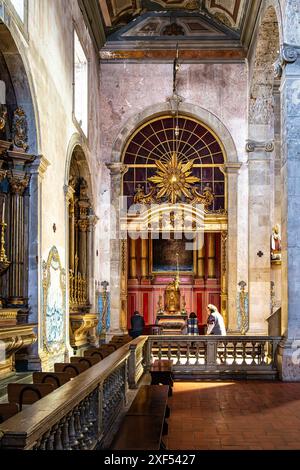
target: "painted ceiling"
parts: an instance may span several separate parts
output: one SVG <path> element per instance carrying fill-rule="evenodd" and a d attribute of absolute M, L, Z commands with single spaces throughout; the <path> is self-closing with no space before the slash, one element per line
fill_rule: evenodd
<path fill-rule="evenodd" d="M 241 31 L 246 14 L 250 4 L 255 2 L 247 0 L 99 0 L 105 25 L 108 31 L 113 31 L 117 28 L 128 25 L 133 20 L 150 12 L 184 12 L 206 15 L 229 28 L 235 31 Z"/>

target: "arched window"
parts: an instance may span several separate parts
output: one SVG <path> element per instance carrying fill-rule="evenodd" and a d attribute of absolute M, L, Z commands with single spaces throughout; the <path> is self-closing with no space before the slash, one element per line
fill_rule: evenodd
<path fill-rule="evenodd" d="M 209 211 L 222 211 L 226 209 L 226 182 L 224 170 L 225 154 L 221 143 L 215 134 L 204 124 L 192 118 L 185 116 L 174 117 L 166 115 L 158 117 L 144 124 L 136 130 L 128 142 L 123 153 L 123 162 L 130 168 L 124 176 L 123 195 L 128 197 L 128 206 L 133 204 L 134 196 L 138 186 L 142 185 L 146 193 L 150 190 L 151 186 L 149 179 L 157 173 L 156 161 L 158 160 L 165 164 L 171 159 L 172 155 L 176 153 L 179 161 L 183 163 L 193 160 L 192 175 L 199 178 L 198 189 L 202 191 L 209 184 L 215 197 L 213 204 L 209 207 Z"/>

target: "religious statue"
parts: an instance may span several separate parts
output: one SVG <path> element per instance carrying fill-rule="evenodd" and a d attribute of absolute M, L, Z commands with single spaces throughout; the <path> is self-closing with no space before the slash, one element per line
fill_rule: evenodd
<path fill-rule="evenodd" d="M 274 261 L 281 261 L 281 245 L 280 228 L 279 224 L 277 224 L 273 227 L 272 231 L 271 242 L 271 260 Z"/>
<path fill-rule="evenodd" d="M 164 314 L 163 304 L 162 299 L 162 295 L 159 295 L 158 308 L 157 314 L 160 315 Z"/>
<path fill-rule="evenodd" d="M 180 286 L 179 263 L 179 255 L 180 254 L 176 253 L 177 263 L 177 273 L 172 282 L 167 286 L 166 291 L 166 310 L 168 314 L 180 314 L 181 307 L 180 303 L 181 299 L 180 290 L 179 286 Z"/>
<path fill-rule="evenodd" d="M 176 276 L 172 282 L 167 286 L 166 291 L 166 310 L 168 314 L 175 314 L 180 313 L 180 302 L 181 296 L 180 298 L 179 280 L 177 276 Z"/>

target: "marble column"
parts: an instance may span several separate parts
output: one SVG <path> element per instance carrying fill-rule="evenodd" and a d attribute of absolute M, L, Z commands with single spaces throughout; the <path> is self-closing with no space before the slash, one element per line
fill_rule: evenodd
<path fill-rule="evenodd" d="M 238 331 L 237 320 L 237 305 L 236 301 L 237 297 L 237 265 L 238 267 L 237 251 L 238 231 L 237 233 L 238 223 L 238 176 L 241 165 L 240 163 L 227 163 L 226 167 L 228 194 L 228 224 L 227 247 L 227 280 L 228 296 L 227 309 L 228 333 L 235 333 Z"/>
<path fill-rule="evenodd" d="M 122 334 L 124 330 L 124 312 L 126 308 L 127 294 L 125 299 L 122 293 L 121 280 L 123 266 L 122 265 L 122 245 L 127 248 L 126 240 L 121 240 L 120 225 L 121 203 L 120 199 L 122 186 L 122 177 L 126 172 L 128 167 L 121 163 L 113 163 L 107 164 L 111 177 L 111 203 L 112 207 L 110 213 L 111 213 L 110 248 L 110 282 L 111 304 L 111 321 L 110 334 Z"/>
<path fill-rule="evenodd" d="M 298 40 L 298 47 L 283 45 L 281 49 L 281 106 L 282 118 L 281 122 L 282 148 L 281 174 L 282 186 L 282 333 L 283 337 L 279 349 L 278 362 L 282 379 L 288 381 L 300 381 L 299 355 L 300 335 L 300 315 L 299 302 L 300 280 L 300 159 L 300 146 L 299 142 L 300 130 L 300 31 Z M 300 7 L 297 12 L 293 13 L 299 29 L 300 15 Z"/>
<path fill-rule="evenodd" d="M 274 150 L 274 142 L 257 142 L 249 140 L 246 147 L 248 154 L 249 184 L 249 329 L 248 334 L 267 334 L 268 330 L 268 326 L 266 319 L 271 315 L 270 304 L 271 267 L 270 254 L 270 236 L 271 230 L 270 218 L 272 194 L 270 165 L 272 153 Z"/>

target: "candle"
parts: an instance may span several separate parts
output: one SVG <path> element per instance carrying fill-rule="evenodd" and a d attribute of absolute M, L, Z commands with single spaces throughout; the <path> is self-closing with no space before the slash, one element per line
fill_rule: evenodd
<path fill-rule="evenodd" d="M 3 198 L 3 202 L 2 217 L 2 222 L 4 225 L 5 221 L 5 195 Z"/>

